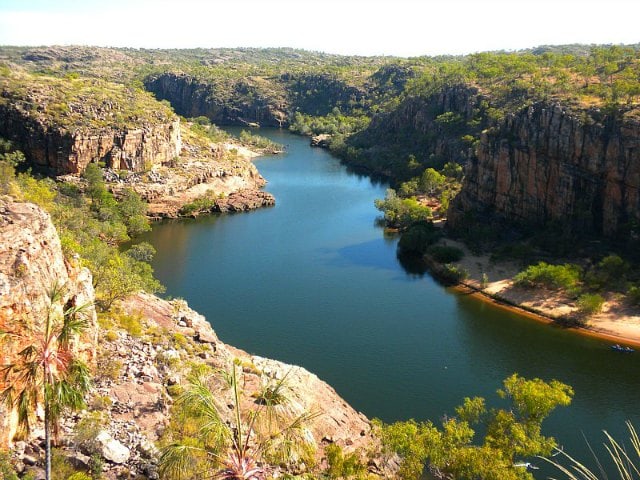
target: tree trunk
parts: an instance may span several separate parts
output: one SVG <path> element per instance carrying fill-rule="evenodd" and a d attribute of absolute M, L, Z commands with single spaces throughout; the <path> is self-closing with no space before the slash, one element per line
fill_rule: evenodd
<path fill-rule="evenodd" d="M 45 403 L 45 415 L 44 419 L 45 435 L 45 480 L 51 480 L 51 439 L 50 416 L 49 407 Z"/>

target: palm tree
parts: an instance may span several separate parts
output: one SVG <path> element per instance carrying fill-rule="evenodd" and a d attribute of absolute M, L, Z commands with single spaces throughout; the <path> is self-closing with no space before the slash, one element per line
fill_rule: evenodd
<path fill-rule="evenodd" d="M 184 393 L 178 398 L 176 405 L 187 410 L 190 416 L 198 420 L 197 431 L 192 438 L 183 439 L 168 446 L 162 450 L 159 465 L 159 472 L 162 478 L 186 478 L 190 475 L 195 475 L 199 478 L 217 478 L 225 480 L 264 480 L 267 476 L 268 467 L 262 467 L 265 457 L 275 442 L 292 439 L 291 431 L 300 430 L 304 423 L 314 418 L 315 414 L 303 414 L 294 418 L 290 417 L 283 427 L 281 421 L 275 422 L 272 417 L 274 413 L 266 413 L 277 404 L 285 403 L 286 399 L 282 392 L 283 381 L 279 381 L 275 386 L 269 387 L 269 400 L 265 401 L 262 395 L 257 396 L 257 407 L 244 415 L 244 420 L 240 406 L 240 394 L 235 363 L 231 373 L 224 375 L 233 396 L 234 420 L 227 425 L 219 413 L 227 407 L 210 388 L 212 377 L 198 370 L 189 377 L 189 383 Z M 265 420 L 271 428 L 267 432 L 263 428 Z M 201 442 L 194 441 L 193 437 L 197 437 Z"/>
<path fill-rule="evenodd" d="M 33 413 L 41 401 L 44 406 L 45 447 L 45 474 L 47 480 L 51 479 L 51 444 L 52 436 L 57 438 L 59 420 L 65 409 L 75 410 L 84 407 L 84 395 L 90 387 L 90 376 L 87 366 L 75 356 L 72 350 L 72 342 L 77 336 L 87 329 L 88 323 L 85 312 L 89 305 L 73 306 L 62 308 L 64 288 L 56 282 L 48 292 L 48 302 L 42 323 L 26 320 L 18 330 L 0 330 L 0 340 L 11 340 L 21 348 L 14 363 L 1 365 L 0 374 L 0 401 L 10 408 L 17 408 L 19 426 L 28 434 L 32 427 Z"/>

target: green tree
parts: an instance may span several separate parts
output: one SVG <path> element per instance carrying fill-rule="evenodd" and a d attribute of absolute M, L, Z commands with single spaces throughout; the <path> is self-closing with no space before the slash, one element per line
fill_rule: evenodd
<path fill-rule="evenodd" d="M 500 397 L 510 402 L 509 408 L 487 410 L 484 398 L 465 398 L 463 404 L 455 409 L 456 415 L 445 419 L 440 429 L 430 422 L 417 422 L 413 420 L 386 425 L 379 421 L 374 421 L 375 428 L 382 441 L 383 452 L 390 455 L 397 454 L 401 457 L 400 476 L 405 479 L 419 479 L 426 465 L 439 478 L 455 478 L 461 480 L 532 480 L 533 476 L 517 464 L 518 459 L 539 455 L 548 457 L 557 444 L 553 438 L 542 435 L 541 426 L 544 419 L 557 407 L 569 405 L 573 394 L 572 388 L 557 381 L 545 382 L 539 379 L 527 380 L 515 374 L 503 381 L 503 388 L 497 391 Z M 487 433 L 481 441 L 475 441 L 475 424 Z"/>
<path fill-rule="evenodd" d="M 126 227 L 129 236 L 134 237 L 151 229 L 149 222 L 146 216 L 147 210 L 147 205 L 133 189 L 126 188 L 123 193 L 117 204 L 118 210 Z"/>
<path fill-rule="evenodd" d="M 48 306 L 40 323 L 32 319 L 25 321 L 26 329 L 0 331 L 0 339 L 21 345 L 16 362 L 4 366 L 0 374 L 2 385 L 0 399 L 11 408 L 17 408 L 19 425 L 29 433 L 38 403 L 42 402 L 44 406 L 45 450 L 45 471 L 47 480 L 51 478 L 51 446 L 52 436 L 57 436 L 58 422 L 65 409 L 76 410 L 84 406 L 84 394 L 88 391 L 90 384 L 90 376 L 87 366 L 75 356 L 71 346 L 74 339 L 88 327 L 85 311 L 89 305 L 62 307 L 63 291 L 62 286 L 55 284 L 48 293 Z"/>
<path fill-rule="evenodd" d="M 436 170 L 432 168 L 427 168 L 423 173 L 420 178 L 419 186 L 421 190 L 431 196 L 440 188 L 444 185 L 446 178 Z"/>

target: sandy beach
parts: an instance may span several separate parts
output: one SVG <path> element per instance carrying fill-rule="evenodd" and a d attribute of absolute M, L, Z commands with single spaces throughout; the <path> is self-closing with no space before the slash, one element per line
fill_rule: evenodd
<path fill-rule="evenodd" d="M 578 310 L 574 300 L 563 293 L 545 289 L 529 289 L 514 285 L 512 279 L 521 269 L 516 262 L 491 262 L 489 254 L 475 255 L 462 243 L 446 238 L 440 243 L 459 248 L 465 252 L 463 259 L 455 264 L 468 272 L 469 276 L 458 288 L 474 295 L 478 298 L 518 312 L 539 321 L 550 323 Z M 572 328 L 576 333 L 598 337 L 612 342 L 640 347 L 640 308 L 630 306 L 620 299 L 619 295 L 607 293 L 601 313 L 588 317 L 584 327 Z M 483 273 L 488 277 L 487 285 L 482 285 Z"/>

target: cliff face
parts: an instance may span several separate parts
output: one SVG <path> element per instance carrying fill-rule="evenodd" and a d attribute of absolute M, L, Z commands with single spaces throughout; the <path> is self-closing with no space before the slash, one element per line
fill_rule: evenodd
<path fill-rule="evenodd" d="M 468 211 L 491 215 L 513 222 L 531 225 L 544 225 L 552 221 L 561 222 L 579 231 L 590 231 L 612 237 L 640 219 L 640 122 L 630 115 L 615 118 L 594 112 L 579 116 L 571 113 L 558 104 L 539 103 L 506 117 L 501 123 L 483 134 L 475 156 L 471 157 L 465 169 L 465 178 L 462 190 L 450 207 L 449 218 L 453 227 L 460 222 L 464 212 Z"/>
<path fill-rule="evenodd" d="M 21 331 L 23 322 L 31 323 L 33 329 L 41 329 L 49 303 L 48 291 L 55 285 L 64 286 L 64 292 L 57 308 L 74 305 L 92 304 L 94 296 L 90 272 L 64 260 L 59 239 L 48 214 L 32 204 L 15 203 L 5 197 L 0 199 L 0 330 Z M 91 325 L 77 349 L 86 360 L 92 361 L 97 339 L 96 311 L 91 306 L 85 313 Z M 15 433 L 17 417 L 0 403 L 0 446 L 5 446 Z M 6 344 L 2 352 L 2 364 L 13 362 L 24 345 L 19 339 Z"/>
<path fill-rule="evenodd" d="M 189 118 L 201 116 L 206 116 L 214 123 L 224 125 L 255 122 L 265 126 L 279 127 L 283 125 L 286 115 L 283 110 L 285 106 L 280 94 L 274 94 L 271 98 L 254 85 L 244 81 L 224 87 L 198 80 L 190 75 L 167 73 L 150 77 L 145 80 L 145 87 L 159 99 L 169 101 L 177 113 Z M 227 87 L 230 91 L 225 91 Z"/>
<path fill-rule="evenodd" d="M 463 162 L 472 155 L 470 144 L 460 138 L 467 133 L 475 133 L 484 119 L 481 104 L 482 98 L 474 88 L 461 85 L 440 91 L 428 97 L 409 97 L 391 112 L 374 116 L 368 127 L 347 140 L 347 144 L 361 150 L 357 158 L 348 158 L 347 161 L 393 178 L 406 179 L 416 174 L 407 168 L 409 154 L 424 166 L 440 168 L 447 162 Z"/>
<path fill-rule="evenodd" d="M 111 168 L 124 170 L 141 171 L 153 165 L 171 162 L 179 155 L 181 146 L 180 131 L 178 119 L 168 123 L 151 124 L 137 128 L 117 130 L 105 128 L 70 131 L 60 127 L 50 126 L 39 118 L 34 118 L 16 103 L 0 104 L 0 135 L 13 141 L 25 154 L 28 160 L 39 167 L 56 174 L 81 173 L 90 162 L 103 162 Z"/>

